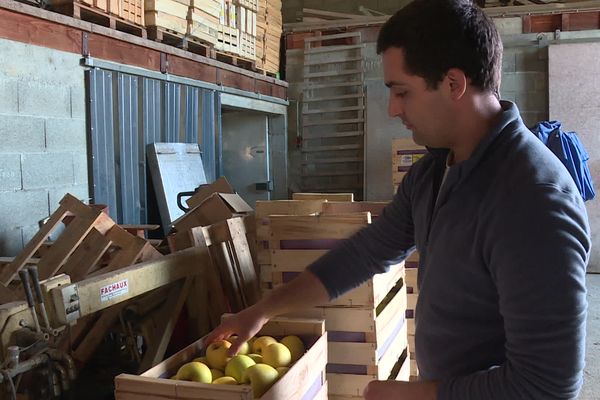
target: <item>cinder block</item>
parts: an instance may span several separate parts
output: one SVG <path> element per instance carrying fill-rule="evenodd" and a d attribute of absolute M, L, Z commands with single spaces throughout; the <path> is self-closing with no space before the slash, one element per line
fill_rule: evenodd
<path fill-rule="evenodd" d="M 62 117 L 67 118 L 71 117 L 71 100 L 69 88 L 62 85 L 55 85 L 29 81 L 25 82 L 19 82 L 19 113 L 25 115 L 52 117 Z"/>
<path fill-rule="evenodd" d="M 22 191 L 4 192 L 0 193 L 0 226 L 5 227 L 19 227 L 36 224 L 41 220 L 49 215 L 48 200 L 48 194 L 46 190 L 20 190 Z"/>
<path fill-rule="evenodd" d="M 85 203 L 89 203 L 89 192 L 87 184 L 82 185 L 72 185 L 60 187 L 57 187 L 49 189 L 49 201 L 50 209 L 51 213 L 55 211 L 59 206 L 59 201 L 68 193 L 72 195 Z"/>
<path fill-rule="evenodd" d="M 503 55 L 502 66 L 502 70 L 503 74 L 506 73 L 512 73 L 516 72 L 516 56 L 515 52 L 511 50 L 512 51 L 505 51 Z"/>
<path fill-rule="evenodd" d="M 505 73 L 502 78 L 501 87 L 501 91 L 506 92 L 510 92 L 531 91 L 535 90 L 535 80 L 539 73 L 533 72 L 517 72 L 515 73 Z"/>
<path fill-rule="evenodd" d="M 0 39 L 0 54 L 9 55 L 9 57 L 3 57 L 0 67 L 0 74 L 15 78 L 23 78 L 32 81 L 59 84 L 67 87 L 72 86 L 84 86 L 84 69 L 79 66 L 81 56 L 76 54 L 9 40 Z"/>
<path fill-rule="evenodd" d="M 547 93 L 543 92 L 518 92 L 516 100 L 518 106 L 521 112 L 532 112 L 541 113 L 548 110 L 548 97 Z"/>
<path fill-rule="evenodd" d="M 547 49 L 543 48 L 543 49 L 533 46 L 527 47 L 521 47 L 515 52 L 516 58 L 516 70 L 520 72 L 545 72 L 547 69 L 547 57 L 544 57 L 544 54 L 547 53 Z"/>
<path fill-rule="evenodd" d="M 73 153 L 37 153 L 35 154 L 26 154 L 22 155 L 23 189 L 47 188 L 60 185 L 71 185 L 74 180 Z"/>
<path fill-rule="evenodd" d="M 500 35 L 513 35 L 522 34 L 522 21 L 521 17 L 512 17 L 510 18 L 505 17 L 501 18 L 492 18 Z"/>
<path fill-rule="evenodd" d="M 0 76 L 0 113 L 5 114 L 16 114 L 18 111 L 18 86 L 16 80 L 7 78 L 3 76 Z"/>
<path fill-rule="evenodd" d="M 501 91 L 501 99 L 504 100 L 510 101 L 514 103 L 516 103 L 517 99 L 516 98 L 516 92 L 509 92 Z"/>
<path fill-rule="evenodd" d="M 88 181 L 88 158 L 86 152 L 79 153 L 73 153 L 74 178 L 73 183 L 76 185 L 82 184 L 87 185 Z"/>
<path fill-rule="evenodd" d="M 18 154 L 0 154 L 0 191 L 19 190 L 22 188 L 21 175 L 21 156 Z"/>
<path fill-rule="evenodd" d="M 86 124 L 84 119 L 66 119 L 62 118 L 58 119 L 54 118 L 50 118 L 46 120 L 46 144 L 48 151 L 64 151 L 69 150 L 86 153 L 87 149 L 87 143 Z"/>
<path fill-rule="evenodd" d="M 82 84 L 81 86 L 71 87 L 70 86 L 71 106 L 71 118 L 79 118 L 83 119 L 86 117 L 85 102 L 85 88 Z"/>
<path fill-rule="evenodd" d="M 14 257 L 14 256 L 18 255 L 23 248 L 23 243 L 22 230 L 18 227 L 14 227 L 16 228 L 0 231 L 0 256 Z"/>
<path fill-rule="evenodd" d="M 25 116 L 14 116 L 0 115 L 0 152 L 5 153 L 43 151 L 45 148 L 44 125 L 44 119 Z"/>

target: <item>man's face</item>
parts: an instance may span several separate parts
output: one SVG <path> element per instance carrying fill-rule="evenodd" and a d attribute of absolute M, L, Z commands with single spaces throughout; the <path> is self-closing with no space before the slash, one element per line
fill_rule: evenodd
<path fill-rule="evenodd" d="M 441 85 L 438 85 L 438 89 L 429 89 L 425 80 L 421 77 L 409 74 L 406 69 L 405 64 L 404 52 L 401 48 L 390 47 L 383 54 L 384 81 L 390 90 L 388 111 L 390 116 L 400 118 L 406 127 L 412 131 L 414 141 L 418 144 L 433 147 L 448 147 L 447 136 L 451 128 L 450 124 L 452 120 L 447 97 L 440 90 Z"/>

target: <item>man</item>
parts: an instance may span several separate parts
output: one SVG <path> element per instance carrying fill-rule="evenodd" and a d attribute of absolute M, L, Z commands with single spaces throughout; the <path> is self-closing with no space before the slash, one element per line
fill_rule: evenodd
<path fill-rule="evenodd" d="M 421 257 L 418 279 L 420 290 L 416 316 L 416 355 L 422 381 L 409 383 L 375 380 L 365 389 L 365 398 L 415 400 L 571 399 L 577 397 L 582 381 L 586 310 L 585 270 L 590 250 L 589 229 L 584 204 L 570 176 L 559 160 L 524 126 L 515 104 L 498 100 L 501 70 L 502 44 L 492 21 L 472 3 L 458 0 L 416 0 L 393 16 L 382 28 L 378 40 L 378 52 L 383 54 L 384 79 L 390 89 L 389 114 L 401 118 L 417 143 L 428 147 L 430 152 L 415 164 L 405 177 L 393 200 L 379 219 L 310 266 L 307 271 L 266 299 L 228 319 L 208 337 L 209 342 L 237 333 L 242 341 L 254 335 L 270 317 L 325 302 L 351 289 L 405 257 L 416 245 Z M 238 350 L 240 343 L 232 345 L 232 353 Z"/>

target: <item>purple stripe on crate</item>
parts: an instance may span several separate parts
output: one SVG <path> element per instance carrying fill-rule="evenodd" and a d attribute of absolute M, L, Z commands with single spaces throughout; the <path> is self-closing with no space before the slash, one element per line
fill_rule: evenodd
<path fill-rule="evenodd" d="M 427 153 L 427 151 L 423 149 L 418 149 L 410 150 L 406 149 L 408 150 L 396 150 L 396 154 L 399 155 L 418 154 L 423 154 L 423 155 Z"/>
<path fill-rule="evenodd" d="M 310 400 L 314 399 L 322 387 L 323 385 L 322 378 L 322 374 L 318 374 L 318 375 L 313 383 L 304 395 L 303 394 L 302 400 Z"/>
<path fill-rule="evenodd" d="M 381 347 L 377 349 L 377 357 L 378 361 L 380 360 L 387 350 L 389 348 L 404 325 L 406 319 L 404 315 L 403 315 L 388 338 L 386 339 L 384 343 Z"/>
<path fill-rule="evenodd" d="M 399 166 L 398 165 L 396 173 L 397 172 L 406 172 L 412 167 L 408 166 Z"/>
<path fill-rule="evenodd" d="M 328 342 L 353 342 L 366 343 L 366 336 L 364 332 L 356 332 L 334 331 L 328 331 Z"/>
<path fill-rule="evenodd" d="M 405 315 L 407 320 L 408 319 L 414 319 L 414 310 L 406 310 Z"/>
<path fill-rule="evenodd" d="M 405 261 L 405 268 L 418 268 L 418 262 L 416 261 Z"/>
<path fill-rule="evenodd" d="M 300 272 L 283 272 L 282 275 L 283 282 L 286 283 L 290 281 L 300 274 Z"/>
<path fill-rule="evenodd" d="M 305 240 L 280 240 L 280 248 L 286 250 L 292 250 L 296 249 L 301 250 L 327 250 L 332 248 L 336 246 L 342 239 L 307 239 Z"/>
<path fill-rule="evenodd" d="M 363 365 L 345 364 L 328 364 L 326 369 L 327 373 L 353 374 L 362 375 L 367 375 L 367 366 Z"/>
<path fill-rule="evenodd" d="M 409 286 L 407 286 L 407 294 L 413 294 L 414 292 L 414 288 Z"/>

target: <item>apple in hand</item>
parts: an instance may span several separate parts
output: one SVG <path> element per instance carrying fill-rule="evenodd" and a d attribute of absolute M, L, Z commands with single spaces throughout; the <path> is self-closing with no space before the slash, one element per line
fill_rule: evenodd
<path fill-rule="evenodd" d="M 225 340 L 221 340 L 212 343 L 208 346 L 206 352 L 206 356 L 208 363 L 211 368 L 218 369 L 223 371 L 227 363 L 230 359 L 227 354 L 228 350 L 231 346 L 231 343 Z"/>
<path fill-rule="evenodd" d="M 241 346 L 237 353 L 237 354 L 246 355 L 250 352 L 250 346 L 248 342 L 244 342 Z M 238 340 L 238 336 L 236 335 L 232 335 L 228 341 L 233 342 L 231 341 Z"/>
<path fill-rule="evenodd" d="M 248 368 L 256 364 L 254 360 L 246 355 L 238 354 L 231 359 L 227 364 L 225 370 L 225 375 L 235 378 L 238 382 L 242 381 L 243 374 Z"/>

